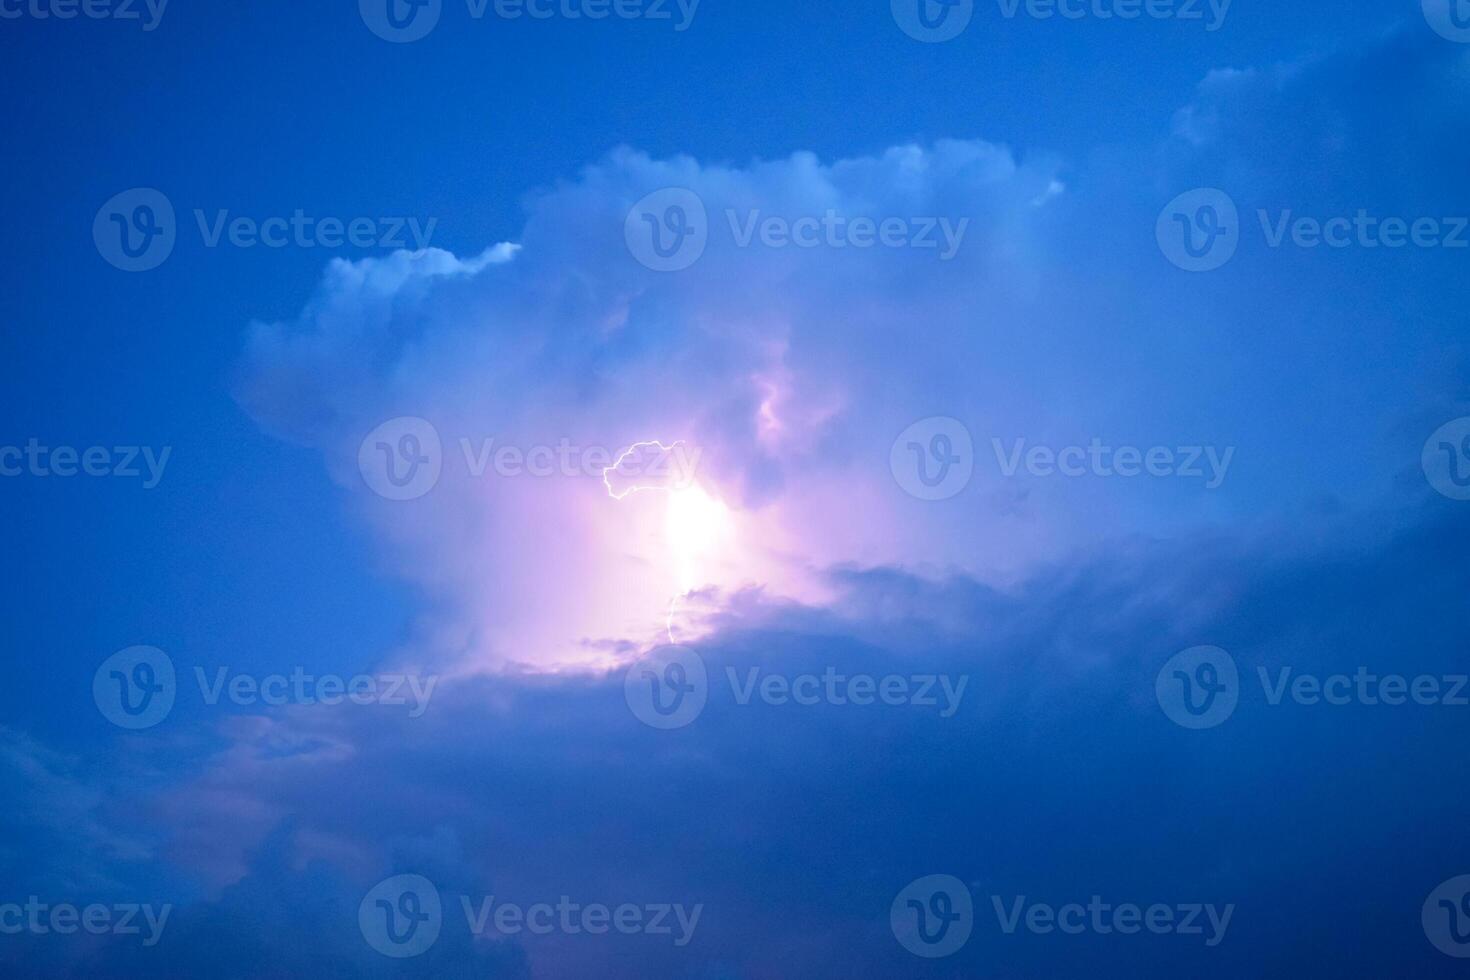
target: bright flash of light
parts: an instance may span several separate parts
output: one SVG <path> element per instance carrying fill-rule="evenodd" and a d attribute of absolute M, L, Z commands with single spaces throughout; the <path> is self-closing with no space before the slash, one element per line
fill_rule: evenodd
<path fill-rule="evenodd" d="M 687 594 L 704 583 L 700 573 L 709 561 L 719 556 L 730 532 L 731 518 L 728 507 L 696 485 L 670 491 L 666 522 L 666 531 L 674 563 L 680 594 Z"/>
<path fill-rule="evenodd" d="M 603 470 L 603 481 L 610 498 L 621 500 L 638 491 L 657 491 L 667 496 L 665 529 L 673 575 L 678 590 L 671 599 L 666 627 L 670 642 L 674 642 L 672 626 L 674 611 L 679 599 L 707 582 L 709 563 L 722 553 L 732 532 L 732 518 L 728 507 L 696 484 L 679 486 L 657 485 L 631 485 L 620 493 L 615 490 L 609 477 L 624 461 L 641 449 L 655 448 L 669 454 L 683 443 L 677 442 L 666 446 L 661 441 L 653 440 L 634 444 L 611 465 Z"/>

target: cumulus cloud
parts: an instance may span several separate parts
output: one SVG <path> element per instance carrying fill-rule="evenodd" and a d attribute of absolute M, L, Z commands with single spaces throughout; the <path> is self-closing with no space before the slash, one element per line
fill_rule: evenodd
<path fill-rule="evenodd" d="M 297 322 L 254 326 L 239 387 L 242 403 L 271 430 L 322 450 L 329 469 L 382 537 L 391 567 L 419 586 L 435 609 L 416 654 L 475 665 L 595 663 L 666 633 L 671 598 L 696 586 L 720 595 L 757 585 L 808 601 L 821 595 L 816 571 L 840 562 L 963 571 L 997 583 L 1125 532 L 1164 533 L 1335 495 L 1371 504 L 1397 469 L 1405 447 L 1384 433 L 1371 439 L 1351 476 L 1325 473 L 1300 446 L 1342 427 L 1382 425 L 1349 400 L 1324 417 L 1319 405 L 1353 386 L 1367 340 L 1333 359 L 1318 352 L 1373 325 L 1344 328 L 1343 316 L 1389 316 L 1342 294 L 1337 278 L 1361 278 L 1366 249 L 1317 276 L 1322 294 L 1267 304 L 1227 269 L 1207 282 L 1185 281 L 1151 241 L 1158 207 L 1192 182 L 1226 185 L 1239 199 L 1246 238 L 1257 211 L 1285 200 L 1332 209 L 1405 207 L 1427 162 L 1326 200 L 1303 191 L 1326 173 L 1362 176 L 1383 164 L 1386 103 L 1358 105 L 1353 81 L 1371 69 L 1391 72 L 1386 87 L 1441 107 L 1456 65 L 1443 53 L 1422 65 L 1423 43 L 1397 37 L 1381 50 L 1278 69 L 1213 72 L 1179 118 L 1179 137 L 1136 152 L 1154 176 L 1137 178 L 1139 159 L 1078 165 L 981 141 L 943 140 L 825 164 L 809 153 L 736 167 L 618 150 L 576 177 L 532 196 L 521 240 L 464 260 L 435 249 L 334 265 Z M 1206 448 L 1236 466 L 1224 489 L 1172 481 L 1036 479 L 1004 471 L 1015 448 L 1092 444 Z M 887 468 L 892 440 L 914 420 L 955 416 L 974 434 L 977 476 L 969 494 L 937 506 L 902 492 Z M 693 447 L 699 500 L 726 523 L 716 542 L 694 542 L 659 492 L 609 499 L 600 473 L 628 447 L 647 439 Z M 427 419 L 441 440 L 442 470 L 428 495 L 408 501 L 377 499 L 363 483 L 360 452 L 398 452 L 397 437 L 363 449 L 364 436 L 397 416 Z M 707 216 L 707 243 L 697 261 L 675 273 L 650 270 L 624 236 L 632 207 L 670 188 L 692 194 Z M 935 247 L 853 247 L 844 233 L 810 231 L 813 248 L 754 231 L 768 218 L 787 223 L 833 217 L 929 227 Z M 1238 261 L 1258 283 L 1299 283 L 1301 264 L 1326 258 L 1269 253 L 1254 241 Z M 1417 393 L 1376 409 L 1378 419 L 1413 412 Z M 1400 264 L 1371 273 L 1390 282 L 1416 274 Z M 1453 112 L 1429 114 L 1447 141 Z M 1447 334 L 1449 323 L 1431 322 L 1424 335 Z M 941 228 L 957 240 L 946 259 Z"/>
<path fill-rule="evenodd" d="M 912 546 L 916 515 L 887 473 L 887 446 L 900 429 L 930 411 L 957 412 L 986 374 L 992 335 L 1010 329 L 1005 308 L 1040 289 L 1034 259 L 1044 203 L 1060 194 L 1056 163 L 977 141 L 942 141 L 824 165 L 809 153 L 737 168 L 621 151 L 533 199 L 522 239 L 466 261 L 434 250 L 334 265 L 298 322 L 254 327 L 240 384 L 241 401 L 270 429 L 322 450 L 333 473 L 381 531 L 399 568 L 445 608 L 455 644 L 488 661 L 547 663 L 597 656 L 611 644 L 657 633 L 672 596 L 696 586 L 730 591 L 756 584 L 809 596 L 809 569 L 842 560 L 968 562 L 970 544 Z M 679 442 L 696 455 L 698 488 L 730 522 L 729 534 L 693 574 L 678 570 L 690 528 L 668 527 L 670 502 L 653 493 L 609 500 L 599 473 L 627 447 L 644 440 Z M 385 420 L 401 416 L 427 419 L 443 441 L 443 472 L 429 496 L 410 502 L 372 500 L 358 471 L 361 440 Z M 701 260 L 677 275 L 655 272 L 636 261 L 625 238 L 625 218 L 637 200 L 666 186 L 690 189 L 708 210 L 709 244 Z M 901 222 L 914 245 L 858 247 L 827 239 L 817 248 L 741 243 L 763 219 L 826 218 Z M 501 473 L 497 452 L 563 446 L 576 455 L 551 478 Z"/>

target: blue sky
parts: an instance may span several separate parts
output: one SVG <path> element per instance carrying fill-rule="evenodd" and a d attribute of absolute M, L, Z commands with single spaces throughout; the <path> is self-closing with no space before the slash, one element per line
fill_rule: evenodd
<path fill-rule="evenodd" d="M 385 42 L 353 3 L 215 9 L 171 1 L 157 22 L 36 16 L 50 5 L 0 0 L 4 106 L 0 446 L 169 452 L 158 477 L 0 475 L 0 507 L 10 517 L 0 692 L 0 780 L 11 800 L 0 861 L 0 929 L 6 902 L 169 904 L 173 917 L 155 946 L 121 935 L 0 934 L 0 960 L 14 976 L 671 976 L 823 976 L 1450 975 L 1425 896 L 1469 869 L 1457 751 L 1465 723 L 1454 705 L 1270 702 L 1265 675 L 1452 677 L 1464 669 L 1467 513 L 1457 466 L 1470 467 L 1467 296 L 1470 46 L 1436 33 L 1437 2 L 1231 3 L 1220 21 L 1167 19 L 1042 18 L 979 2 L 964 33 L 940 44 L 907 37 L 887 2 L 700 2 L 691 21 L 475 18 L 455 0 L 421 41 Z M 605 902 L 702 904 L 687 946 L 649 936 L 469 934 L 459 897 L 533 902 L 564 894 Z M 1234 905 L 1225 938 L 1003 932 L 991 899 L 1084 903 L 1095 893 L 1119 902 Z M 750 672 L 967 678 L 958 706 L 740 703 L 735 680 Z M 195 675 L 276 676 L 434 678 L 425 710 L 204 697 Z M 380 956 L 357 917 L 365 893 L 400 873 L 431 879 L 445 900 L 441 938 L 416 957 Z M 888 913 L 905 885 L 936 873 L 961 881 L 976 910 L 970 939 L 942 958 L 911 955 Z M 1171 656 L 1207 645 L 1237 666 L 1234 714 L 1200 731 L 1177 723 L 1154 683 Z M 139 644 L 162 650 L 178 673 L 167 717 L 132 731 L 104 709 L 108 657 Z M 954 249 L 791 243 L 756 229 L 830 214 L 952 234 Z M 660 731 L 635 708 L 649 655 L 664 681 L 671 640 L 704 667 L 706 708 L 686 726 Z M 144 187 L 173 209 L 176 244 L 157 268 L 127 272 L 104 243 L 114 199 L 128 221 Z M 704 252 L 665 272 L 637 236 L 671 218 L 671 201 L 703 211 Z M 1057 473 L 1057 455 L 1094 445 L 1162 453 L 1175 474 Z M 1229 202 L 1233 240 L 1197 272 L 1167 232 Z M 208 237 L 235 217 L 284 226 L 300 211 L 317 237 L 277 248 Z M 402 500 L 373 461 L 417 454 L 433 431 L 433 485 Z M 506 472 L 494 449 L 567 446 L 578 470 L 542 478 Z M 938 463 L 961 433 L 966 478 L 935 491 L 903 465 Z M 321 218 L 368 221 L 371 242 L 322 243 Z M 1382 245 L 1384 220 L 1421 225 L 1434 244 Z M 643 479 L 628 448 L 691 468 Z M 1350 229 L 1342 247 L 1315 244 L 1308 222 Z M 640 490 L 618 499 L 599 480 L 606 467 Z"/>

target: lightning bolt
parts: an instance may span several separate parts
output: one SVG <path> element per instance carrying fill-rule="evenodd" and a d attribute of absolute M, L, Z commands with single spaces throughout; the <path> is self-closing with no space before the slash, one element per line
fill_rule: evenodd
<path fill-rule="evenodd" d="M 626 489 L 620 494 L 615 492 L 607 475 L 617 470 L 621 463 L 639 449 L 647 447 L 656 447 L 667 454 L 685 443 L 681 440 L 666 446 L 660 441 L 656 440 L 635 443 L 623 452 L 612 465 L 603 469 L 602 474 L 603 481 L 610 497 L 615 500 L 622 500 L 633 493 L 643 490 L 669 492 L 669 488 L 660 486 L 632 486 Z"/>
<path fill-rule="evenodd" d="M 615 492 L 608 475 L 617 470 L 624 460 L 641 448 L 656 447 L 662 452 L 670 453 L 676 448 L 684 444 L 682 440 L 666 446 L 658 439 L 635 443 L 622 453 L 612 465 L 603 469 L 602 478 L 609 497 L 619 502 L 634 493 L 645 490 L 669 493 L 671 489 L 665 486 L 650 486 L 634 485 L 627 488 L 620 494 Z M 672 632 L 672 622 L 678 600 L 688 593 L 676 593 L 671 598 L 666 623 L 666 631 L 671 645 L 675 644 Z"/>

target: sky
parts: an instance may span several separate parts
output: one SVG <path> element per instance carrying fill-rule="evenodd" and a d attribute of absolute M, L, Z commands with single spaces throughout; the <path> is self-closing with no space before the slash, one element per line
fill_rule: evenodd
<path fill-rule="evenodd" d="M 1470 851 L 1463 839 L 1470 522 L 1470 189 L 1470 9 L 1463 0 L 1339 2 L 768 0 L 369 0 L 307 5 L 0 0 L 1 180 L 0 511 L 7 515 L 0 695 L 0 964 L 15 977 L 665 977 L 1454 976 L 1470 952 Z"/>

